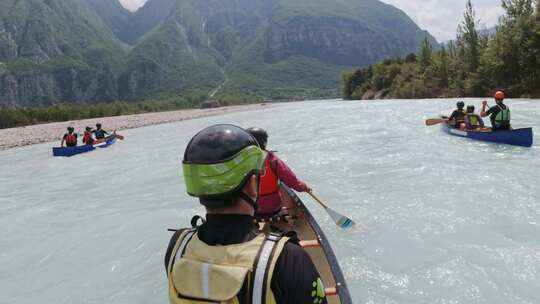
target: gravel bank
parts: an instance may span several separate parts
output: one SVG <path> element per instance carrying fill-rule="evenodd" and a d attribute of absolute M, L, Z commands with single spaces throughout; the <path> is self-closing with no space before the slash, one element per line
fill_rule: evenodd
<path fill-rule="evenodd" d="M 0 150 L 4 150 L 17 147 L 60 140 L 68 126 L 73 126 L 77 133 L 82 133 L 86 126 L 90 126 L 94 127 L 96 122 L 101 122 L 106 130 L 121 130 L 172 122 L 218 115 L 234 112 L 249 111 L 260 109 L 263 105 L 257 104 L 255 105 L 246 105 L 225 107 L 210 109 L 194 109 L 130 115 L 89 119 L 52 123 L 5 129 L 0 129 Z"/>

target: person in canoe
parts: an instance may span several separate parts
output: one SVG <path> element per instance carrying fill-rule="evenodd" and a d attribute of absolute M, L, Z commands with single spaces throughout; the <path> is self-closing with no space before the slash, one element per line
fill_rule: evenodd
<path fill-rule="evenodd" d="M 292 204 L 288 204 L 288 200 L 283 200 L 280 191 L 279 183 L 281 182 L 287 186 L 299 192 L 311 192 L 311 188 L 305 183 L 299 180 L 291 169 L 273 152 L 267 150 L 268 134 L 264 129 L 258 128 L 250 128 L 246 130 L 255 138 L 262 149 L 269 154 L 265 162 L 265 171 L 261 176 L 261 180 L 259 192 L 260 196 L 259 201 L 259 208 L 256 213 L 259 215 L 271 215 L 280 211 L 282 207 L 293 208 Z"/>
<path fill-rule="evenodd" d="M 492 131 L 503 130 L 507 130 L 511 129 L 510 121 L 511 117 L 510 110 L 508 106 L 503 103 L 505 96 L 504 92 L 500 91 L 496 91 L 495 97 L 496 105 L 490 108 L 486 112 L 487 101 L 483 101 L 482 111 L 480 112 L 481 117 L 485 117 L 490 116 L 490 120 L 492 125 Z"/>
<path fill-rule="evenodd" d="M 482 119 L 479 115 L 475 113 L 475 109 L 474 105 L 469 105 L 466 110 L 466 114 L 464 118 L 464 128 L 468 130 L 484 129 L 484 123 Z"/>
<path fill-rule="evenodd" d="M 452 125 L 457 128 L 460 128 L 464 120 L 466 113 L 464 109 L 465 105 L 464 101 L 460 101 L 456 103 L 457 109 L 453 111 L 453 112 L 449 118 L 448 117 L 448 122 Z"/>
<path fill-rule="evenodd" d="M 92 145 L 96 142 L 95 141 L 93 137 L 92 128 L 88 126 L 85 129 L 85 130 L 82 141 L 84 145 Z"/>
<path fill-rule="evenodd" d="M 193 228 L 178 230 L 171 239 L 165 257 L 165 264 L 168 282 L 170 303 L 270 303 L 327 303 L 324 287 L 317 269 L 307 252 L 292 239 L 273 233 L 266 235 L 259 232 L 258 226 L 254 222 L 254 214 L 258 204 L 259 176 L 264 168 L 266 152 L 260 149 L 256 140 L 242 128 L 232 125 L 215 125 L 204 129 L 193 137 L 186 148 L 183 159 L 183 171 L 187 194 L 197 198 L 206 209 L 206 219 L 199 225 L 200 217 L 194 217 L 191 222 Z"/>
<path fill-rule="evenodd" d="M 102 129 L 102 125 L 101 123 L 97 123 L 96 125 L 96 129 L 91 132 L 94 134 L 96 140 L 101 140 L 106 138 L 107 137 L 105 136 L 110 134 L 106 131 Z"/>
<path fill-rule="evenodd" d="M 67 147 L 73 147 L 77 146 L 77 135 L 78 134 L 74 133 L 74 128 L 71 126 L 70 125 L 67 129 L 68 133 L 65 133 L 63 136 L 61 143 L 61 147 L 64 147 L 64 142 Z"/>

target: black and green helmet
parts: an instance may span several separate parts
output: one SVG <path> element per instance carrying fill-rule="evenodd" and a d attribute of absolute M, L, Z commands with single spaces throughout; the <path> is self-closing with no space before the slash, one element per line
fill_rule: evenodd
<path fill-rule="evenodd" d="M 183 170 L 187 193 L 192 196 L 200 198 L 202 204 L 204 199 L 214 199 L 228 196 L 237 193 L 242 189 L 249 177 L 263 171 L 266 154 L 259 146 L 255 138 L 243 129 L 237 126 L 228 124 L 219 124 L 204 129 L 193 137 L 186 148 L 183 161 Z"/>

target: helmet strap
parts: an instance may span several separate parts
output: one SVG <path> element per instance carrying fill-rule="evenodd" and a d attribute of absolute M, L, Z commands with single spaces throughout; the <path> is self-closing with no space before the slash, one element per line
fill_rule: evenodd
<path fill-rule="evenodd" d="M 248 203 L 256 210 L 258 209 L 258 195 L 257 198 L 255 200 L 248 195 L 242 191 L 239 193 L 239 197 L 241 198 Z"/>
<path fill-rule="evenodd" d="M 254 199 L 252 198 L 243 191 L 240 191 L 239 196 L 240 197 L 252 206 L 255 210 L 255 211 L 258 209 L 259 205 L 258 203 L 259 199 L 260 179 L 260 174 L 258 173 L 255 174 L 257 182 L 256 183 L 256 198 Z"/>

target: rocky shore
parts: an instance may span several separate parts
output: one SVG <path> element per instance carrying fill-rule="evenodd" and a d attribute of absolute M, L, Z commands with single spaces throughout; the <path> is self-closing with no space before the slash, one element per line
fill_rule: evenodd
<path fill-rule="evenodd" d="M 86 126 L 95 126 L 96 122 L 101 122 L 106 130 L 119 130 L 135 128 L 146 126 L 180 121 L 243 111 L 250 111 L 260 109 L 264 105 L 258 104 L 253 105 L 247 105 L 235 106 L 207 109 L 191 109 L 165 112 L 140 114 L 120 116 L 89 119 L 34 125 L 23 127 L 4 129 L 0 129 L 0 150 L 4 150 L 17 147 L 60 140 L 62 135 L 65 133 L 68 126 L 73 126 L 77 133 L 81 133 Z"/>

